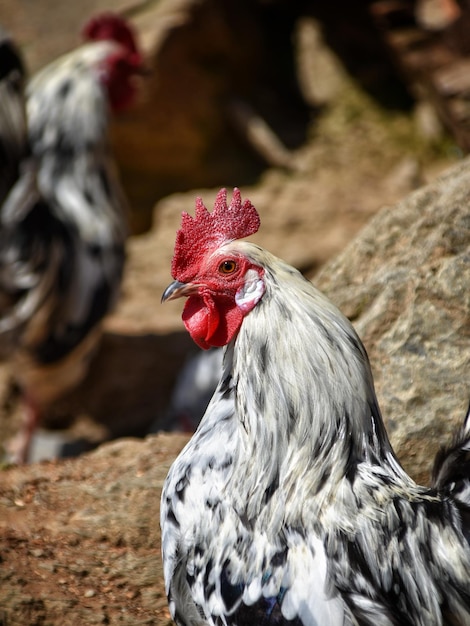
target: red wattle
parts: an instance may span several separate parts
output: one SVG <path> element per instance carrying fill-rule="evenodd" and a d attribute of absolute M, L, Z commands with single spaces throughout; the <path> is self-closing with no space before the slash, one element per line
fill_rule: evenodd
<path fill-rule="evenodd" d="M 185 305 L 182 316 L 183 321 L 194 342 L 204 349 L 208 349 L 212 346 L 219 347 L 228 344 L 238 331 L 243 320 L 244 315 L 232 299 L 222 298 L 216 304 L 210 296 L 190 296 Z"/>
<path fill-rule="evenodd" d="M 218 323 L 218 314 L 215 307 L 208 306 L 202 297 L 196 296 L 192 296 L 187 299 L 182 315 L 182 318 L 186 328 L 197 345 L 204 349 L 209 349 L 210 345 L 207 340 L 213 333 Z"/>

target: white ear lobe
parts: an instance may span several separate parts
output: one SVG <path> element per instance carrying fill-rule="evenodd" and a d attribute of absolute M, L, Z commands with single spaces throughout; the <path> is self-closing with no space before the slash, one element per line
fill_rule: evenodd
<path fill-rule="evenodd" d="M 263 280 L 255 269 L 249 269 L 245 275 L 245 284 L 237 292 L 235 296 L 235 301 L 240 310 L 245 314 L 252 310 L 262 297 L 265 291 L 265 285 Z"/>

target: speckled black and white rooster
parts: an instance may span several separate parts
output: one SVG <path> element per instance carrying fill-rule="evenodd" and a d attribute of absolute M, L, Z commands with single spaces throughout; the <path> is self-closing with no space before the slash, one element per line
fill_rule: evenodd
<path fill-rule="evenodd" d="M 15 372 L 25 397 L 26 423 L 15 445 L 14 460 L 26 460 L 32 433 L 42 413 L 58 396 L 78 383 L 86 372 L 89 360 L 101 333 L 100 322 L 115 302 L 122 277 L 126 232 L 126 203 L 118 180 L 108 142 L 108 121 L 110 112 L 119 111 L 131 104 L 136 93 L 134 76 L 141 71 L 142 61 L 131 27 L 121 18 L 112 14 L 102 14 L 90 20 L 82 31 L 86 42 L 79 48 L 53 62 L 34 77 L 26 89 L 26 126 L 21 127 L 23 105 L 18 89 L 9 91 L 10 97 L 1 101 L 0 137 L 7 136 L 6 110 L 18 120 L 14 141 L 0 141 L 6 155 L 5 162 L 17 169 L 17 178 L 4 201 L 0 215 L 0 331 L 4 342 L 9 341 L 14 347 Z M 0 66 L 11 57 L 11 49 L 0 48 Z M 16 163 L 24 143 L 28 155 Z M 0 89 L 5 94 L 6 84 L 3 80 Z"/>
<path fill-rule="evenodd" d="M 179 626 L 288 626 L 462 626 L 470 624 L 470 417 L 465 422 L 452 448 L 439 454 L 432 489 L 417 485 L 399 465 L 384 429 L 366 351 L 349 321 L 296 270 L 253 243 L 237 241 L 257 231 L 260 219 L 254 207 L 235 188 L 232 201 L 227 207 L 225 190 L 220 191 L 211 214 L 198 198 L 195 219 L 185 213 L 177 237 L 172 267 L 173 282 L 164 293 L 163 301 L 186 296 L 183 320 L 193 339 L 202 347 L 226 345 L 222 378 L 196 433 L 171 467 L 162 493 L 161 514 L 164 573 L 171 614 Z"/>

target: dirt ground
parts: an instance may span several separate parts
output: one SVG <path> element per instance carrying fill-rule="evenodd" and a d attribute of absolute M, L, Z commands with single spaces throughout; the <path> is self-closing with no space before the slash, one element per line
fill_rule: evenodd
<path fill-rule="evenodd" d="M 159 497 L 164 478 L 175 455 L 187 440 L 185 435 L 159 436 L 143 441 L 122 440 L 74 461 L 48 462 L 2 471 L 0 490 L 0 622 L 3 626 L 34 626 L 54 624 L 65 626 L 87 626 L 93 624 L 163 625 L 170 623 L 162 580 L 158 523 Z"/>

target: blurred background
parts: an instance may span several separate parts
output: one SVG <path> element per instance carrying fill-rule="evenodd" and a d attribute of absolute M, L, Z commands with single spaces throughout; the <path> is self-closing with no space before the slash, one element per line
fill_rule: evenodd
<path fill-rule="evenodd" d="M 262 228 L 254 239 L 312 278 L 327 260 L 338 254 L 373 215 L 431 180 L 467 153 L 470 146 L 470 72 L 469 7 L 464 0 L 376 1 L 215 0 L 91 1 L 64 3 L 57 0 L 0 0 L 0 21 L 21 48 L 29 76 L 79 43 L 79 27 L 92 13 L 110 8 L 131 20 L 144 52 L 148 72 L 140 78 L 138 104 L 111 122 L 112 145 L 130 207 L 128 255 L 121 298 L 115 312 L 106 319 L 104 338 L 84 382 L 50 406 L 33 449 L 33 460 L 56 454 L 73 455 L 108 439 L 128 435 L 140 436 L 160 430 L 192 430 L 198 421 L 218 373 L 219 356 L 210 352 L 191 360 L 198 352 L 181 324 L 181 301 L 160 306 L 160 295 L 171 279 L 170 268 L 174 239 L 182 210 L 193 211 L 195 195 L 202 195 L 209 208 L 219 187 L 239 187 L 261 212 Z M 8 358 L 0 363 L 0 440 L 5 442 L 16 432 L 21 421 L 19 395 Z"/>

